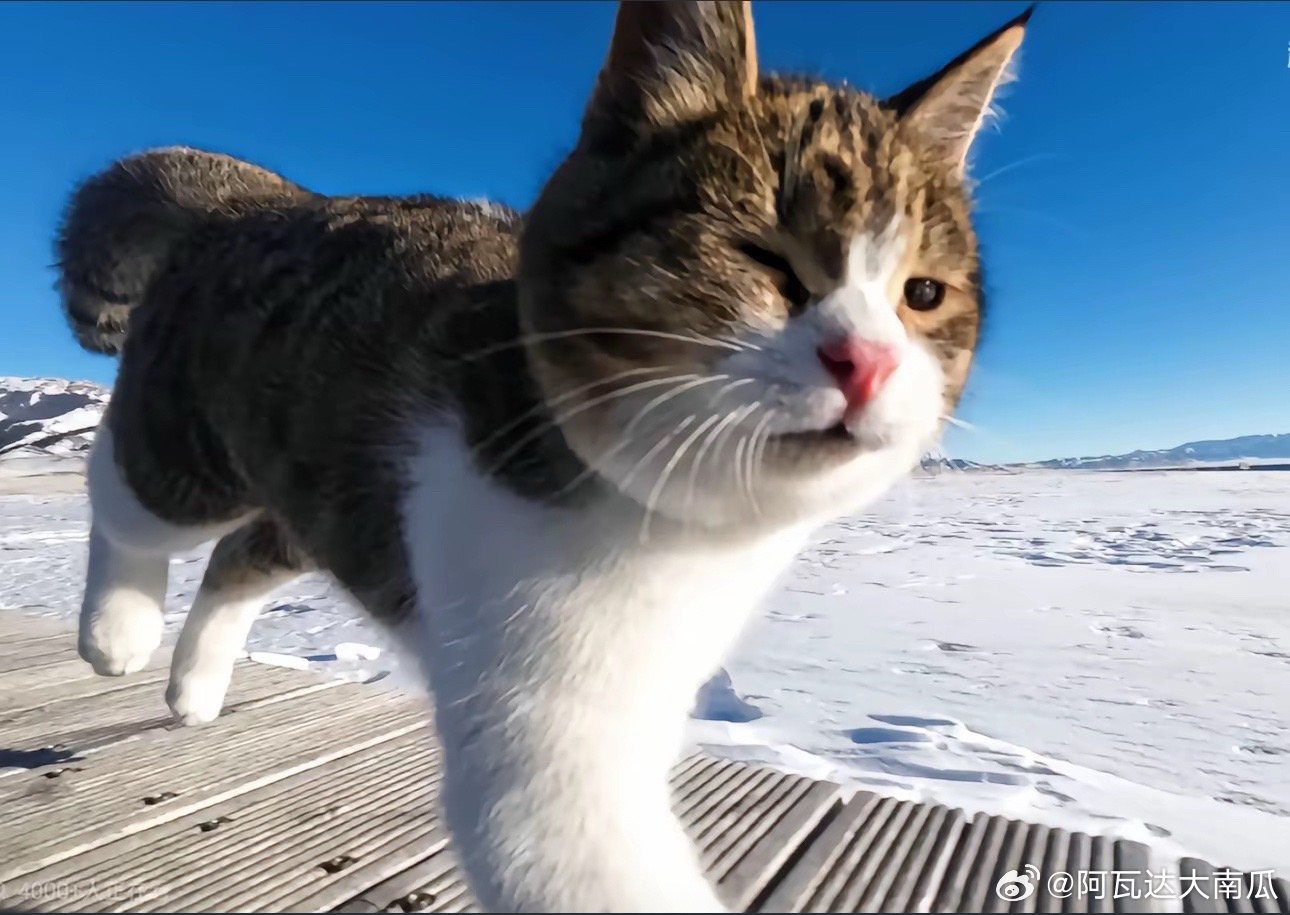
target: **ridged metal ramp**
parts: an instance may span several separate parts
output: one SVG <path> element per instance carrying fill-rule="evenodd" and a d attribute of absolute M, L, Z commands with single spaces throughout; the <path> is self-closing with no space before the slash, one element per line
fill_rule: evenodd
<path fill-rule="evenodd" d="M 306 672 L 242 662 L 236 671 L 225 715 L 212 727 L 172 727 L 162 700 L 169 656 L 163 651 L 146 670 L 121 679 L 98 678 L 76 656 L 72 634 L 38 618 L 0 612 L 0 909 L 7 911 L 257 911 L 448 912 L 476 910 L 436 812 L 439 753 L 422 703 L 374 687 L 324 680 Z M 697 754 L 680 762 L 673 775 L 675 808 L 690 832 L 718 891 L 733 909 L 754 911 L 1025 912 L 1290 912 L 1290 885 L 1268 873 L 1243 873 L 1192 859 L 1160 863 L 1143 845 L 892 798 Z"/>

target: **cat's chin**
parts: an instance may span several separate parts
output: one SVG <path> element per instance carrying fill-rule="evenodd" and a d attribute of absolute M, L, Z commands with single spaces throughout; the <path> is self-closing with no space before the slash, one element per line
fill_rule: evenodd
<path fill-rule="evenodd" d="M 800 526 L 815 526 L 860 510 L 883 495 L 915 466 L 923 451 L 919 439 L 905 436 L 894 441 L 876 439 L 873 432 L 859 434 L 840 427 L 785 433 L 778 459 L 764 463 L 749 479 L 746 473 L 706 479 L 691 491 L 686 486 L 657 493 L 631 479 L 625 487 L 614 468 L 599 469 L 599 475 L 631 503 L 655 517 L 650 529 L 658 536 L 668 529 L 687 535 L 710 533 L 757 535 Z"/>

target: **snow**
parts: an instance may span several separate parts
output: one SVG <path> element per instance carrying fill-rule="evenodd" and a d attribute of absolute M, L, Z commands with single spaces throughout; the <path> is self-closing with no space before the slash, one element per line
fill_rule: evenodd
<path fill-rule="evenodd" d="M 1030 470 L 1007 474 L 947 472 L 909 481 L 870 512 L 829 526 L 786 575 L 728 663 L 697 699 L 690 734 L 696 744 L 718 753 L 866 789 L 1146 841 L 1161 855 L 1196 853 L 1222 865 L 1290 870 L 1290 474 L 1253 470 L 1227 473 L 1109 473 Z M 27 477 L 22 492 L 0 488 L 0 611 L 72 617 L 79 603 L 88 512 L 81 489 L 37 486 L 44 477 Z M 391 647 L 322 576 L 304 577 L 276 594 L 254 629 L 248 651 L 344 677 L 415 691 L 417 684 Z M 171 641 L 202 574 L 204 550 L 174 558 L 166 628 Z"/>

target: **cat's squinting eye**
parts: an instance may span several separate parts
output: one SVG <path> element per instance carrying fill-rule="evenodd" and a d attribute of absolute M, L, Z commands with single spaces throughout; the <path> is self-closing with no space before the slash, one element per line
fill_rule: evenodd
<path fill-rule="evenodd" d="M 811 299 L 811 293 L 800 279 L 787 259 L 767 249 L 752 243 L 744 243 L 739 246 L 740 251 L 764 270 L 780 293 L 789 303 L 794 312 L 803 310 Z"/>
<path fill-rule="evenodd" d="M 944 301 L 946 288 L 943 283 L 927 278 L 911 278 L 905 283 L 904 296 L 906 304 L 911 308 L 918 311 L 930 311 L 935 309 Z"/>

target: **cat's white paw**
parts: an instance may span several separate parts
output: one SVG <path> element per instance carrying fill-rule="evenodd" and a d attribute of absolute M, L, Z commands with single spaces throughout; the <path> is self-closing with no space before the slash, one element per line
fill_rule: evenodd
<path fill-rule="evenodd" d="M 220 715 L 230 678 L 224 676 L 190 673 L 176 677 L 172 675 L 166 691 L 166 701 L 176 721 L 185 726 L 205 724 L 213 721 Z"/>
<path fill-rule="evenodd" d="M 81 631 L 78 641 L 78 652 L 81 658 L 90 663 L 96 673 L 105 676 L 119 676 L 136 672 L 145 668 L 152 654 L 160 644 L 162 635 L 162 618 L 152 605 L 137 612 L 114 606 L 113 612 L 102 614 Z"/>

